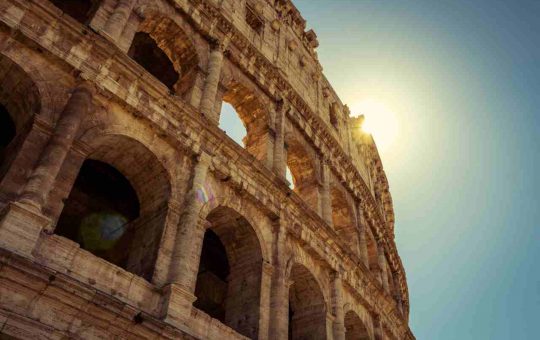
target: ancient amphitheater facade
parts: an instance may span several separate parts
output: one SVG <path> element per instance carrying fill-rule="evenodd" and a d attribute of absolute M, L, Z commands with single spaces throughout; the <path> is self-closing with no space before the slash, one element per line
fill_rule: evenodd
<path fill-rule="evenodd" d="M 317 36 L 312 30 L 306 31 L 304 19 L 289 0 L 0 0 L 0 338 L 43 339 L 77 338 L 258 339 L 415 339 L 408 326 L 409 305 L 406 276 L 395 246 L 393 208 L 384 171 L 373 140 L 359 130 L 360 118 L 353 118 L 325 78 L 316 56 Z M 243 147 L 231 140 L 219 127 L 222 103 L 233 106 L 247 129 Z M 286 168 L 292 173 L 293 184 L 286 179 Z"/>

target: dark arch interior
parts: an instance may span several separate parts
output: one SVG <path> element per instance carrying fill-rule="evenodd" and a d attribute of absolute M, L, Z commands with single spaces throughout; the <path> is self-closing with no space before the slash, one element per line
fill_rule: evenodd
<path fill-rule="evenodd" d="M 289 330 L 288 332 L 290 340 L 302 340 L 306 339 L 315 340 L 322 340 L 326 339 L 326 309 L 323 295 L 318 283 L 311 273 L 304 267 L 300 265 L 294 265 L 291 271 L 290 278 L 293 283 L 289 290 Z"/>
<path fill-rule="evenodd" d="M 345 340 L 370 340 L 369 335 L 366 327 L 358 315 L 351 311 L 348 311 L 345 316 L 345 327 L 346 331 L 345 336 Z"/>
<path fill-rule="evenodd" d="M 248 338 L 258 338 L 258 332 L 260 308 L 260 290 L 262 270 L 262 255 L 260 245 L 254 230 L 245 218 L 232 209 L 225 207 L 218 207 L 211 212 L 206 219 L 209 225 L 204 237 L 195 292 L 197 299 L 193 306 L 207 313 Z"/>
<path fill-rule="evenodd" d="M 301 142 L 293 138 L 288 138 L 285 145 L 286 151 L 286 165 L 290 171 L 293 183 L 293 190 L 302 197 L 308 206 L 316 212 L 318 209 L 318 205 L 319 185 L 317 181 L 317 174 L 314 167 L 314 164 L 308 152 Z"/>
<path fill-rule="evenodd" d="M 0 169 L 4 163 L 6 150 L 9 145 L 16 135 L 16 128 L 15 124 L 6 108 L 0 104 Z"/>
<path fill-rule="evenodd" d="M 79 243 L 81 247 L 106 260 L 121 267 L 126 268 L 129 254 L 128 250 L 133 237 L 133 232 L 130 227 L 131 222 L 138 218 L 140 209 L 137 195 L 130 183 L 118 170 L 106 163 L 96 160 L 86 159 L 82 166 L 65 205 L 56 227 L 55 233 Z"/>
<path fill-rule="evenodd" d="M 73 18 L 81 23 L 85 25 L 89 23 L 92 18 L 97 10 L 99 6 L 100 1 L 96 0 L 50 0 L 54 5 Z"/>
<path fill-rule="evenodd" d="M 225 248 L 216 234 L 211 230 L 206 230 L 204 237 L 196 288 L 195 293 L 197 299 L 194 304 L 195 307 L 205 312 L 212 317 L 225 323 L 225 299 L 227 292 L 227 281 L 230 269 Z"/>
<path fill-rule="evenodd" d="M 159 47 L 153 38 L 147 32 L 137 32 L 134 37 L 132 44 L 128 52 L 129 56 L 165 85 L 171 90 L 174 90 L 174 85 L 178 82 L 179 76 L 174 67 L 173 64 L 163 50 L 159 48 Z"/>

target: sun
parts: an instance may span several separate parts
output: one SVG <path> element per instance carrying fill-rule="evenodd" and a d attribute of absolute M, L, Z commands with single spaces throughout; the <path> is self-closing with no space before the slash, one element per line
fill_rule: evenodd
<path fill-rule="evenodd" d="M 399 131 L 397 118 L 393 110 L 390 109 L 382 103 L 374 100 L 363 100 L 352 106 L 352 112 L 359 115 L 363 114 L 365 118 L 362 127 L 363 131 L 372 135 L 380 151 L 389 150 L 395 142 Z"/>

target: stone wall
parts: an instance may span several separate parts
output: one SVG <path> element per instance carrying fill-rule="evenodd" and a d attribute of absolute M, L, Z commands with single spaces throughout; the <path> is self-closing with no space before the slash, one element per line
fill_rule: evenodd
<path fill-rule="evenodd" d="M 40 0 L 7 0 L 0 2 L 0 115 L 10 123 L 9 138 L 0 147 L 0 333 L 17 338 L 74 338 L 299 339 L 415 339 L 408 326 L 409 303 L 405 274 L 393 240 L 394 217 L 388 184 L 373 140 L 359 130 L 360 119 L 352 118 L 323 75 L 315 50 L 318 44 L 314 31 L 305 32 L 305 22 L 289 0 L 244 1 L 222 0 L 75 0 L 71 2 Z M 103 162 L 124 177 L 138 213 L 129 215 L 120 207 L 127 202 L 114 189 L 84 190 L 75 187 L 86 173 L 80 171 L 87 160 Z M 233 106 L 248 131 L 242 148 L 217 127 L 223 101 Z M 289 166 L 295 186 L 291 189 L 284 175 Z M 97 166 L 98 175 L 115 177 Z M 65 219 L 67 213 L 82 215 L 77 219 Z M 95 203 L 115 201 L 119 204 L 106 205 Z"/>

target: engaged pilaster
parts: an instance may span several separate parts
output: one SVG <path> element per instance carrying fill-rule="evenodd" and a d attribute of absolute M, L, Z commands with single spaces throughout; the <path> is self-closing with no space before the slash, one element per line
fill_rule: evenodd
<path fill-rule="evenodd" d="M 117 5 L 108 19 L 104 27 L 103 32 L 107 35 L 115 42 L 119 40 L 123 32 L 128 21 L 133 8 L 136 1 L 132 0 L 118 0 Z"/>
<path fill-rule="evenodd" d="M 10 203 L 2 214 L 0 222 L 0 246 L 11 250 L 25 256 L 30 256 L 42 230 L 50 225 L 51 221 L 42 214 L 42 210 L 53 187 L 57 176 L 71 147 L 82 120 L 91 110 L 94 87 L 90 84 L 85 82 L 75 88 L 58 120 L 54 132 L 42 153 L 24 188 L 19 201 Z"/>
<path fill-rule="evenodd" d="M 210 119 L 217 125 L 219 122 L 219 113 L 215 112 L 215 103 L 223 61 L 223 51 L 226 46 L 215 43 L 209 55 L 208 70 L 203 90 L 200 107 L 200 111 Z"/>
<path fill-rule="evenodd" d="M 182 287 L 191 292 L 194 292 L 198 267 L 198 263 L 193 263 L 193 256 L 198 259 L 198 254 L 195 254 L 198 249 L 194 249 L 194 245 L 197 244 L 196 239 L 202 239 L 204 235 L 204 228 L 196 227 L 205 221 L 199 221 L 199 213 L 204 203 L 199 197 L 199 192 L 204 189 L 204 185 L 211 160 L 211 156 L 203 152 L 198 158 L 197 163 L 194 168 L 192 187 L 186 198 L 185 210 L 181 218 L 179 226 L 176 235 L 176 240 L 171 263 L 170 276 L 170 281 Z"/>
<path fill-rule="evenodd" d="M 284 137 L 284 132 L 285 114 L 287 109 L 287 105 L 282 100 L 278 105 L 276 112 L 275 127 L 275 133 L 274 154 L 273 165 L 274 171 L 280 178 L 285 178 L 286 174 L 286 161 Z"/>
<path fill-rule="evenodd" d="M 363 264 L 368 268 L 369 268 L 367 245 L 366 226 L 364 219 L 362 215 L 363 213 L 362 204 L 358 202 L 357 207 L 357 225 L 359 244 L 359 252 L 360 258 Z"/>
<path fill-rule="evenodd" d="M 48 196 L 53 187 L 56 178 L 71 146 L 81 123 L 83 117 L 89 114 L 92 105 L 93 91 L 92 85 L 85 82 L 75 88 L 57 123 L 55 131 L 49 142 L 43 151 L 37 166 L 32 173 L 23 191 L 21 201 L 35 207 L 40 210 L 45 203 Z"/>
<path fill-rule="evenodd" d="M 378 257 L 378 261 L 380 269 L 381 275 L 382 284 L 384 289 L 387 293 L 390 293 L 388 277 L 387 268 L 383 245 L 378 242 L 377 241 L 378 245 L 377 247 Z"/>
<path fill-rule="evenodd" d="M 330 191 L 330 167 L 326 162 L 322 162 L 321 167 L 321 175 L 322 179 L 321 188 L 321 203 L 322 217 L 328 225 L 333 226 L 332 215 L 332 211 Z"/>
<path fill-rule="evenodd" d="M 289 292 L 289 284 L 286 275 L 286 261 L 285 250 L 286 232 L 285 227 L 280 224 L 284 222 L 281 219 L 274 222 L 273 229 L 274 245 L 273 250 L 274 268 L 273 272 L 271 293 L 270 316 L 269 339 L 286 339 L 288 335 Z"/>
<path fill-rule="evenodd" d="M 333 306 L 335 318 L 333 322 L 333 336 L 334 340 L 345 340 L 345 326 L 343 304 L 342 280 L 340 272 L 333 272 L 333 298 L 334 302 Z"/>

